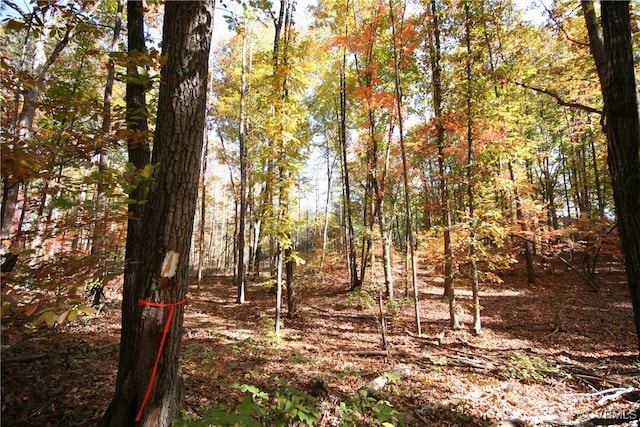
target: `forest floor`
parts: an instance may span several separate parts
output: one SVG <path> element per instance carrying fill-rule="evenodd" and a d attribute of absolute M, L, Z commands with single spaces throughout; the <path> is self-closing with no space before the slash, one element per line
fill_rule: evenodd
<path fill-rule="evenodd" d="M 297 274 L 298 317 L 284 320 L 282 341 L 278 344 L 273 335 L 275 298 L 267 281 L 249 283 L 246 303 L 238 306 L 230 276 L 206 274 L 199 293 L 192 292 L 186 307 L 182 358 L 186 390 L 186 413 L 201 416 L 209 408 L 225 403 L 232 407 L 243 399 L 241 390 L 232 384 L 250 384 L 269 394 L 269 400 L 289 386 L 306 393 L 318 395 L 319 425 L 340 425 L 346 410 L 359 409 L 357 425 L 374 425 L 375 420 L 393 420 L 393 412 L 384 411 L 386 407 L 402 413 L 408 426 L 487 426 L 497 420 L 522 420 L 527 425 L 576 425 L 588 419 L 622 417 L 633 420 L 640 396 L 632 393 L 619 400 L 605 401 L 621 388 L 640 388 L 640 367 L 627 286 L 619 264 L 603 265 L 596 277 L 602 289 L 596 293 L 575 274 L 558 265 L 551 274 L 541 272 L 536 284 L 528 284 L 522 263 L 501 274 L 504 284 L 483 284 L 481 291 L 483 334 L 475 336 L 470 329 L 452 330 L 448 327 L 448 307 L 442 296 L 442 283 L 437 278 L 421 276 L 422 338 L 415 335 L 415 313 L 411 299 L 402 299 L 404 287 L 399 287 L 399 302 L 385 305 L 388 350 L 383 348 L 377 294 L 348 292 L 344 269 L 327 264 L 324 275 L 307 263 Z M 85 316 L 83 321 L 52 328 L 27 324 L 26 319 L 9 316 L 2 319 L 2 426 L 94 426 L 113 395 L 117 366 L 120 315 L 117 289 L 108 289 L 106 306 L 96 315 Z M 377 377 L 395 370 L 405 365 L 402 375 L 387 375 L 388 384 L 370 400 L 357 402 L 358 391 Z M 470 291 L 461 285 L 457 291 L 461 320 L 470 326 Z"/>

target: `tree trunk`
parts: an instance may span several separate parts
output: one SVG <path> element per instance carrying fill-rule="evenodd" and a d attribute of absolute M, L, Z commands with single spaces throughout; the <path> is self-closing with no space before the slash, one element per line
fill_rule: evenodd
<path fill-rule="evenodd" d="M 514 194 L 516 213 L 516 218 L 522 231 L 526 233 L 528 228 L 522 206 L 520 193 L 518 188 L 512 163 L 510 160 L 508 166 L 510 177 L 514 187 Z M 525 235 L 523 241 L 526 266 L 527 270 L 527 282 L 533 284 L 536 282 L 535 268 L 534 263 L 534 250 L 533 241 Z"/>
<path fill-rule="evenodd" d="M 602 38 L 601 38 L 592 1 L 583 0 L 582 4 L 589 36 L 591 52 L 595 60 L 603 94 L 604 104 L 605 127 L 608 146 L 608 163 L 612 180 L 613 192 L 617 219 L 625 261 L 626 274 L 632 303 L 639 351 L 640 353 L 640 191 L 640 117 L 638 107 L 630 22 L 629 1 L 601 1 Z"/>
<path fill-rule="evenodd" d="M 125 268 L 120 355 L 115 395 L 100 424 L 104 426 L 128 426 L 169 427 L 179 412 L 183 391 L 179 365 L 184 299 L 187 290 L 188 264 L 197 198 L 199 173 L 204 131 L 207 90 L 208 57 L 213 19 L 214 1 L 201 2 L 166 2 L 163 32 L 163 58 L 167 59 L 162 67 L 156 128 L 153 147 L 154 180 L 148 187 L 148 196 L 140 219 L 138 241 L 127 240 L 127 261 Z M 137 9 L 142 5 L 129 3 L 130 8 Z M 132 16 L 140 17 L 139 8 Z"/>
<path fill-rule="evenodd" d="M 292 257 L 292 248 L 287 248 L 284 253 L 285 259 L 286 282 L 287 294 L 287 318 L 295 318 L 297 314 L 297 301 L 295 289 L 294 278 L 294 267 L 295 261 Z"/>
<path fill-rule="evenodd" d="M 341 150 L 341 157 L 343 180 L 343 193 L 345 216 L 345 227 L 350 275 L 350 290 L 354 290 L 363 284 L 358 275 L 357 260 L 355 242 L 354 230 L 353 226 L 348 163 L 347 158 L 347 129 L 346 125 L 347 117 L 346 56 L 343 50 L 343 55 L 340 73 L 340 89 L 339 93 L 340 97 L 339 108 L 339 138 Z"/>
<path fill-rule="evenodd" d="M 402 59 L 400 49 L 396 40 L 397 31 L 395 20 L 395 13 L 393 1 L 389 0 L 391 26 L 392 28 L 392 44 L 394 75 L 394 90 L 398 117 L 399 137 L 401 152 L 403 175 L 404 199 L 405 221 L 405 237 L 407 253 L 409 255 L 411 275 L 411 281 L 414 298 L 414 309 L 417 335 L 421 337 L 421 325 L 420 306 L 419 289 L 417 281 L 417 266 L 415 252 L 415 239 L 413 229 L 413 225 L 411 205 L 411 198 L 409 182 L 409 173 L 407 155 L 404 140 L 404 132 L 402 106 L 402 89 L 400 83 L 400 64 Z M 409 276 L 409 270 L 406 275 Z"/>
<path fill-rule="evenodd" d="M 465 29 L 466 61 L 465 68 L 467 91 L 466 96 L 467 130 L 467 195 L 469 207 L 470 234 L 469 241 L 469 255 L 471 266 L 472 281 L 473 315 L 473 330 L 475 334 L 480 334 L 481 330 L 481 325 L 479 291 L 479 278 L 476 256 L 476 245 L 477 245 L 474 191 L 475 170 L 473 150 L 473 144 L 474 140 L 473 135 L 474 120 L 473 111 L 473 87 L 472 80 L 473 62 L 473 54 L 471 46 L 471 20 L 469 2 L 464 2 L 465 20 Z"/>
<path fill-rule="evenodd" d="M 385 204 L 386 183 L 388 172 L 388 167 L 390 159 L 392 135 L 394 126 L 390 126 L 388 142 L 385 154 L 385 159 L 384 168 L 380 182 L 379 195 L 377 197 L 378 206 L 377 211 L 380 235 L 382 240 L 384 280 L 386 293 L 390 301 L 394 301 L 395 297 L 395 286 L 392 265 L 392 254 L 391 250 L 392 244 L 391 227 L 388 226 Z"/>
<path fill-rule="evenodd" d="M 202 280 L 205 254 L 204 249 L 206 217 L 206 211 L 207 203 L 206 198 L 207 194 L 206 187 L 206 181 L 208 162 L 209 142 L 208 133 L 205 137 L 205 143 L 202 163 L 202 167 L 200 181 L 200 191 L 201 199 L 199 223 L 198 253 L 197 270 L 197 290 L 199 293 Z"/>
<path fill-rule="evenodd" d="M 445 267 L 444 273 L 445 287 L 445 293 L 448 299 L 450 316 L 450 326 L 455 329 L 460 328 L 456 312 L 455 289 L 453 281 L 453 260 L 451 238 L 451 215 L 448 184 L 446 176 L 444 152 L 444 144 L 445 132 L 443 120 L 441 68 L 440 59 L 441 53 L 439 19 L 440 18 L 436 0 L 431 0 L 432 26 L 430 34 L 431 61 L 433 88 L 434 117 L 436 129 L 436 140 L 438 152 L 438 162 L 441 196 L 441 207 L 444 247 Z"/>
<path fill-rule="evenodd" d="M 107 201 L 104 192 L 104 185 L 103 177 L 109 165 L 109 161 L 108 154 L 105 149 L 105 143 L 101 143 L 96 152 L 98 159 L 98 180 L 94 197 L 96 216 L 91 245 L 91 255 L 96 265 L 100 266 L 102 256 L 106 239 L 107 229 Z M 105 142 L 109 140 L 112 125 L 111 123 L 112 97 L 116 71 L 115 66 L 115 61 L 110 57 L 107 66 L 108 69 L 103 101 L 102 126 L 102 137 Z M 124 0 L 118 0 L 117 12 L 115 17 L 114 30 L 110 48 L 110 52 L 115 52 L 120 39 L 120 35 L 122 27 L 122 15 L 124 7 Z"/>
<path fill-rule="evenodd" d="M 245 255 L 247 208 L 247 158 L 246 135 L 246 115 L 245 108 L 246 86 L 246 48 L 247 36 L 245 32 L 242 37 L 241 68 L 241 75 L 239 123 L 239 139 L 240 173 L 240 193 L 237 242 L 238 242 L 236 272 L 235 277 L 237 289 L 237 302 L 242 305 L 245 301 L 246 287 L 246 266 Z"/>

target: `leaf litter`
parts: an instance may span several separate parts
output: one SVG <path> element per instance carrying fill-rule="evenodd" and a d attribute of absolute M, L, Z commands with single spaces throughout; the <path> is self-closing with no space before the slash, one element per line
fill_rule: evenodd
<path fill-rule="evenodd" d="M 320 393 L 321 425 L 340 425 L 338 403 L 348 399 L 373 380 L 401 365 L 412 366 L 408 374 L 388 380 L 377 395 L 405 414 L 407 425 L 456 426 L 487 426 L 498 420 L 517 420 L 524 425 L 581 425 L 585 420 L 630 414 L 638 407 L 640 379 L 636 340 L 626 280 L 618 267 L 597 272 L 602 288 L 596 293 L 570 272 L 559 267 L 539 278 L 538 284 L 528 284 L 521 263 L 502 273 L 503 284 L 484 284 L 481 289 L 483 332 L 477 337 L 470 329 L 454 330 L 448 329 L 448 306 L 442 298 L 442 282 L 436 277 L 421 276 L 422 338 L 415 335 L 413 300 L 400 289 L 394 304 L 386 304 L 387 349 L 383 348 L 376 289 L 365 286 L 361 296 L 350 294 L 345 270 L 336 263 L 319 272 L 308 263 L 295 274 L 300 309 L 296 318 L 284 320 L 282 341 L 274 338 L 274 297 L 265 278 L 249 282 L 246 303 L 238 306 L 231 277 L 211 272 L 205 276 L 198 293 L 193 283 L 185 313 L 182 359 L 186 390 L 185 412 L 198 417 L 221 402 L 242 402 L 242 393 L 232 384 L 249 384 L 268 392 L 291 386 L 309 393 Z M 2 425 L 7 426 L 93 426 L 99 420 L 114 391 L 119 344 L 120 302 L 112 294 L 104 307 L 95 314 L 84 316 L 78 321 L 55 327 L 33 326 L 25 315 L 9 312 L 2 322 Z M 471 291 L 460 285 L 457 293 L 462 322 L 471 325 Z"/>

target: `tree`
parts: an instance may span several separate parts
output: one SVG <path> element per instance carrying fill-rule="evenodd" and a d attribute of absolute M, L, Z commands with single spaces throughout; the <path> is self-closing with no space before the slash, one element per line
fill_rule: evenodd
<path fill-rule="evenodd" d="M 28 69 L 18 70 L 22 84 L 19 88 L 15 99 L 23 98 L 20 113 L 15 115 L 14 120 L 11 124 L 12 136 L 14 140 L 10 147 L 11 154 L 4 153 L 3 160 L 4 166 L 2 172 L 3 191 L 0 218 L 0 239 L 7 239 L 11 237 L 14 214 L 17 204 L 20 185 L 36 172 L 28 169 L 21 165 L 21 155 L 26 152 L 33 138 L 34 122 L 39 105 L 40 96 L 47 83 L 47 74 L 76 33 L 80 12 L 72 6 L 63 14 L 69 18 L 60 32 L 63 36 L 57 39 L 56 14 L 61 12 L 57 6 L 45 5 L 39 5 L 30 13 L 26 13 L 14 6 L 18 12 L 24 16 L 26 22 L 27 32 L 25 44 L 34 34 L 36 38 L 33 48 L 32 61 Z M 45 51 L 48 43 L 55 46 L 50 52 Z M 28 62 L 25 56 L 20 64 Z"/>
<path fill-rule="evenodd" d="M 591 52 L 596 64 L 604 101 L 605 130 L 608 146 L 608 163 L 612 182 L 617 221 L 624 255 L 626 272 L 633 309 L 639 350 L 640 352 L 640 191 L 640 118 L 636 90 L 636 80 L 634 74 L 634 62 L 628 1 L 601 1 L 602 35 L 600 31 L 592 0 L 581 1 L 588 32 Z"/>
<path fill-rule="evenodd" d="M 204 135 L 207 91 L 208 57 L 213 19 L 214 1 L 201 2 L 166 2 L 163 29 L 163 56 L 166 61 L 162 66 L 156 129 L 154 136 L 152 163 L 139 173 L 149 180 L 143 207 L 140 212 L 138 241 L 128 240 L 124 285 L 120 358 L 114 397 L 99 425 L 106 426 L 170 426 L 179 412 L 183 388 L 179 368 L 180 343 L 188 272 L 188 262 L 197 198 L 198 180 Z"/>
<path fill-rule="evenodd" d="M 402 31 L 402 24 L 397 28 L 394 2 L 390 0 L 389 4 L 391 25 L 392 29 L 392 44 L 394 79 L 394 88 L 398 119 L 399 135 L 399 140 L 401 152 L 403 176 L 405 227 L 405 245 L 410 262 L 411 277 L 411 281 L 414 297 L 414 305 L 416 328 L 419 337 L 422 332 L 421 325 L 419 287 L 417 281 L 417 264 L 415 252 L 415 239 L 413 226 L 409 180 L 410 180 L 408 167 L 407 152 L 405 145 L 402 90 L 400 80 L 401 63 L 405 59 L 396 39 L 396 33 Z M 404 6 L 400 8 L 404 11 Z"/>
<path fill-rule="evenodd" d="M 91 248 L 91 254 L 95 259 L 96 265 L 100 266 L 101 258 L 103 254 L 106 239 L 107 225 L 107 202 L 105 192 L 103 176 L 105 174 L 109 164 L 108 154 L 106 148 L 101 146 L 95 151 L 98 158 L 98 172 L 99 178 L 97 183 L 95 196 L 96 212 L 96 223 L 93 234 Z M 102 122 L 101 128 L 106 138 L 111 133 L 112 125 L 112 106 L 113 90 L 116 74 L 116 68 L 114 59 L 110 57 L 107 67 L 108 70 L 104 93 L 103 105 Z M 110 48 L 111 52 L 115 52 L 119 42 L 122 25 L 122 13 L 124 8 L 124 4 L 123 0 L 118 0 L 113 35 Z"/>
<path fill-rule="evenodd" d="M 444 273 L 445 279 L 445 293 L 448 297 L 450 316 L 450 326 L 455 329 L 460 328 L 456 310 L 455 289 L 453 278 L 453 258 L 451 236 L 451 227 L 452 223 L 449 190 L 445 165 L 445 132 L 443 112 L 442 85 L 441 47 L 440 32 L 440 12 L 436 0 L 431 0 L 430 4 L 432 24 L 429 35 L 429 45 L 431 53 L 431 65 L 433 92 L 434 116 L 437 148 L 438 152 L 438 166 L 441 196 L 441 209 L 443 232 L 445 267 Z"/>

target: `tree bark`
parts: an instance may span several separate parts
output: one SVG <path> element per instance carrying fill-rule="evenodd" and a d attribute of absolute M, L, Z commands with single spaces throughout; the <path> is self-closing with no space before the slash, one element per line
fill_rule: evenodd
<path fill-rule="evenodd" d="M 419 289 L 417 281 L 417 265 L 415 251 L 415 239 L 413 229 L 413 225 L 411 205 L 411 196 L 409 182 L 409 173 L 408 162 L 404 138 L 404 125 L 402 109 L 402 90 L 400 82 L 400 65 L 402 57 L 396 38 L 398 31 L 396 27 L 394 2 L 390 0 L 389 3 L 392 34 L 392 45 L 394 76 L 394 90 L 398 117 L 399 137 L 401 152 L 403 175 L 405 222 L 405 233 L 406 249 L 410 261 L 411 281 L 414 297 L 414 310 L 417 336 L 421 336 L 421 323 L 420 306 Z M 409 270 L 406 275 L 409 276 Z"/>
<path fill-rule="evenodd" d="M 347 245 L 350 274 L 350 290 L 354 290 L 362 285 L 362 281 L 358 276 L 357 260 L 355 244 L 355 239 L 352 214 L 348 161 L 347 160 L 347 131 L 346 127 L 347 117 L 347 106 L 346 63 L 346 54 L 343 50 L 343 55 L 340 72 L 339 111 L 339 139 L 341 151 L 341 160 L 343 180 L 343 193 L 345 217 L 345 230 Z"/>
<path fill-rule="evenodd" d="M 246 77 L 246 51 L 247 35 L 246 31 L 242 36 L 241 69 L 241 75 L 239 123 L 239 133 L 238 137 L 239 145 L 240 169 L 240 185 L 239 190 L 240 192 L 237 243 L 238 242 L 235 277 L 237 289 L 237 302 L 242 305 L 245 301 L 246 287 L 246 274 L 247 270 L 245 258 L 246 229 L 247 215 L 247 158 L 246 135 L 246 120 L 245 101 L 247 88 Z"/>
<path fill-rule="evenodd" d="M 450 326 L 455 329 L 460 328 L 456 312 L 455 289 L 453 281 L 453 260 L 451 238 L 451 214 L 448 184 L 446 177 L 444 151 L 445 130 L 443 121 L 441 68 L 440 59 L 441 53 L 439 19 L 439 11 L 435 0 L 431 0 L 432 27 L 430 31 L 431 66 L 432 70 L 434 115 L 436 130 L 436 140 L 438 152 L 438 162 L 441 196 L 441 209 L 443 233 L 445 265 L 444 269 L 445 293 L 448 299 L 450 316 Z"/>
<path fill-rule="evenodd" d="M 467 130 L 467 195 L 469 206 L 470 236 L 469 247 L 469 255 L 471 266 L 471 279 L 473 306 L 473 330 L 475 334 L 481 334 L 481 320 L 480 313 L 481 309 L 479 295 L 479 272 L 478 272 L 476 248 L 477 244 L 475 208 L 475 192 L 474 184 L 476 168 L 475 169 L 473 150 L 474 137 L 473 132 L 474 125 L 473 104 L 473 86 L 472 82 L 473 62 L 473 54 L 471 46 L 471 18 L 469 2 L 464 2 L 465 23 L 466 64 L 465 65 L 466 82 L 467 90 L 466 96 Z"/>
<path fill-rule="evenodd" d="M 153 180 L 148 187 L 146 207 L 141 213 L 138 241 L 127 240 L 127 262 L 125 266 L 121 343 L 116 392 L 99 426 L 129 426 L 168 427 L 179 413 L 183 392 L 183 387 L 179 367 L 184 301 L 187 288 L 189 254 L 194 223 L 204 131 L 207 90 L 208 57 L 213 19 L 214 1 L 199 2 L 166 2 L 163 32 L 163 57 L 166 61 L 162 68 L 152 162 L 155 166 Z"/>
<path fill-rule="evenodd" d="M 640 117 L 637 97 L 630 20 L 629 1 L 601 1 L 602 38 L 601 38 L 592 1 L 583 0 L 582 4 L 589 36 L 591 52 L 594 58 L 600 81 L 604 102 L 605 128 L 608 146 L 608 161 L 612 182 L 616 214 L 625 261 L 625 267 L 632 304 L 640 355 L 640 191 Z"/>
<path fill-rule="evenodd" d="M 109 158 L 103 142 L 98 148 L 96 153 L 98 160 L 98 170 L 99 176 L 94 197 L 95 203 L 96 219 L 92 237 L 91 248 L 91 254 L 96 265 L 100 265 L 106 239 L 107 227 L 107 201 L 104 192 L 105 184 L 103 180 L 103 176 L 109 165 Z M 112 124 L 111 123 L 112 97 L 116 71 L 114 59 L 110 58 L 107 65 L 108 69 L 103 101 L 102 126 L 102 137 L 105 141 L 109 141 L 109 135 L 111 131 Z M 122 27 L 122 15 L 124 7 L 124 0 L 118 0 L 118 3 L 114 26 L 114 30 L 110 48 L 110 52 L 115 52 L 119 41 Z"/>

